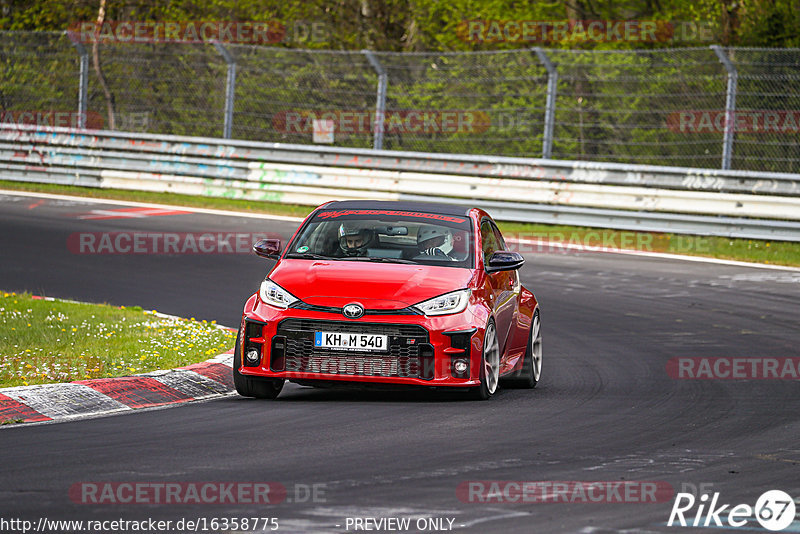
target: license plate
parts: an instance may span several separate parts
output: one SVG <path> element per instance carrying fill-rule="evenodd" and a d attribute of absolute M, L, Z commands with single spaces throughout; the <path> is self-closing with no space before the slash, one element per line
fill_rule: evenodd
<path fill-rule="evenodd" d="M 388 351 L 388 335 L 364 334 L 355 334 L 335 332 L 315 332 L 314 346 L 317 348 L 325 348 L 355 351 Z"/>

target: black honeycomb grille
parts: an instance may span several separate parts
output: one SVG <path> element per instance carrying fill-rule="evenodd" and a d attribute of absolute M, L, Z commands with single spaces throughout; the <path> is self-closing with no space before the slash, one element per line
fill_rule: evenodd
<path fill-rule="evenodd" d="M 281 322 L 278 326 L 277 334 L 286 337 L 286 371 L 316 374 L 330 374 L 360 376 L 404 377 L 421 378 L 423 374 L 423 363 L 420 357 L 420 345 L 428 343 L 428 332 L 421 326 L 413 325 L 294 319 L 288 319 Z M 388 351 L 378 352 L 356 352 L 314 348 L 314 335 L 316 331 L 339 332 L 345 334 L 383 334 L 388 336 Z"/>

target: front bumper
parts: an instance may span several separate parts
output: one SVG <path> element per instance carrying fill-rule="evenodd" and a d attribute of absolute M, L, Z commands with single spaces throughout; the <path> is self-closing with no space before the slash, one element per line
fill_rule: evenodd
<path fill-rule="evenodd" d="M 247 301 L 242 319 L 242 333 L 239 350 L 243 357 L 239 372 L 246 376 L 284 379 L 306 382 L 312 381 L 372 383 L 438 387 L 471 387 L 479 384 L 483 329 L 477 325 L 473 311 L 468 307 L 464 312 L 443 316 L 369 314 L 357 319 L 345 319 L 340 312 L 297 309 L 279 309 L 263 304 L 255 295 Z M 315 331 L 387 335 L 388 350 L 377 352 L 348 351 L 313 347 Z M 456 361 L 464 361 L 469 366 L 465 372 L 457 372 Z M 259 351 L 257 360 L 245 358 L 254 350 Z"/>

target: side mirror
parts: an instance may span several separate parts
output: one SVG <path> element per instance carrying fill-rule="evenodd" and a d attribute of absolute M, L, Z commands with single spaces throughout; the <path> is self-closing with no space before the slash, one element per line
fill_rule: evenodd
<path fill-rule="evenodd" d="M 508 251 L 496 251 L 491 256 L 485 266 L 485 271 L 488 273 L 492 273 L 502 271 L 509 271 L 519 269 L 524 263 L 524 259 L 520 253 Z"/>
<path fill-rule="evenodd" d="M 255 254 L 263 258 L 278 259 L 281 251 L 281 241 L 278 239 L 261 239 L 253 245 L 253 250 Z"/>

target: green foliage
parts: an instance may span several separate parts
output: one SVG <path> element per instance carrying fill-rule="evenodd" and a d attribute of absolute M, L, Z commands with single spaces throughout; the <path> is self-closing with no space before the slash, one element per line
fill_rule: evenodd
<path fill-rule="evenodd" d="M 572 19 L 589 20 L 642 20 L 687 21 L 712 24 L 719 29 L 719 39 L 728 46 L 798 46 L 800 42 L 800 0 L 626 0 L 557 0 L 550 2 L 523 2 L 516 0 L 348 0 L 306 0 L 299 2 L 248 0 L 211 0 L 207 2 L 180 0 L 162 3 L 151 0 L 108 0 L 106 20 L 191 21 L 208 20 L 231 21 L 279 21 L 287 26 L 290 37 L 280 44 L 287 47 L 392 50 L 428 50 L 432 51 L 515 48 L 540 44 L 533 42 L 482 43 L 465 40 L 459 34 L 465 20 L 523 20 L 552 21 Z M 100 0 L 3 0 L 0 4 L 0 30 L 60 31 L 77 21 L 94 21 Z M 312 22 L 324 24 L 328 37 L 324 42 L 292 38 L 293 24 Z M 653 43 L 631 42 L 608 42 L 577 46 L 605 49 L 652 47 Z M 563 42 L 549 44 L 561 48 L 575 48 L 577 44 Z"/>
<path fill-rule="evenodd" d="M 800 47 L 800 0 L 750 0 L 745 2 L 748 16 L 742 20 L 738 44 L 742 46 L 763 47 Z"/>

